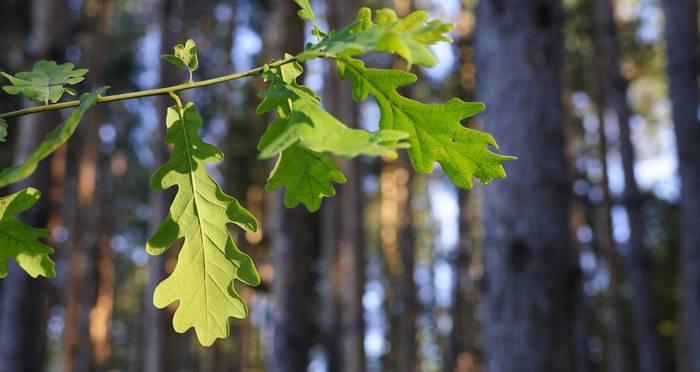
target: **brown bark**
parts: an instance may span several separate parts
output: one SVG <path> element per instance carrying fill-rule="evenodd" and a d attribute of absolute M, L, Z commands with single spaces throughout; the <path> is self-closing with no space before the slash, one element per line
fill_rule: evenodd
<path fill-rule="evenodd" d="M 484 251 L 485 276 L 483 285 L 486 370 L 492 372 L 569 371 L 573 369 L 573 317 L 578 271 L 570 239 L 568 222 L 570 194 L 563 151 L 562 72 L 563 37 L 561 31 L 563 12 L 558 0 L 481 0 L 477 8 L 476 47 L 478 96 L 489 108 L 480 117 L 485 129 L 495 136 L 503 152 L 517 156 L 519 160 L 507 164 L 508 178 L 494 182 L 485 188 L 484 213 L 486 229 Z"/>
<path fill-rule="evenodd" d="M 168 274 L 166 266 L 174 259 L 174 253 L 172 249 L 162 255 L 149 257 L 147 281 L 144 296 L 144 330 L 143 371 L 148 372 L 178 371 L 186 354 L 182 352 L 180 343 L 185 339 L 189 339 L 188 335 L 177 335 L 172 328 L 172 308 L 164 309 L 157 309 L 152 303 L 152 299 L 155 288 Z M 154 0 L 153 5 L 153 12 L 155 20 L 159 26 L 161 37 L 161 50 L 159 54 L 171 53 L 173 45 L 182 42 L 179 32 L 169 29 L 170 24 L 180 21 L 184 18 L 184 0 Z M 164 116 L 167 108 L 172 104 L 169 98 L 161 97 L 156 101 L 157 109 L 162 118 L 156 127 L 151 146 L 154 156 L 154 169 L 165 163 L 170 155 L 169 148 L 162 142 L 165 134 Z M 171 202 L 174 196 L 174 190 L 170 189 L 163 192 L 150 190 L 151 221 L 149 231 L 155 231 L 168 213 Z M 168 85 L 175 84 L 181 81 L 181 76 L 176 76 L 176 69 L 165 66 L 160 69 L 160 85 Z"/>
<path fill-rule="evenodd" d="M 322 222 L 323 259 L 325 271 L 324 276 L 326 280 L 323 309 L 323 323 L 329 370 L 360 372 L 365 370 L 364 349 L 364 322 L 362 305 L 364 254 L 363 227 L 362 223 L 363 205 L 361 186 L 361 164 L 359 159 L 340 161 L 340 166 L 348 181 L 345 185 L 337 185 L 335 197 L 326 199 L 321 210 Z M 328 110 L 348 126 L 358 127 L 357 106 L 352 100 L 351 87 L 348 81 L 340 81 L 335 74 L 335 68 L 330 66 L 324 89 L 324 96 Z M 333 0 L 328 2 L 328 21 L 330 29 L 339 29 L 353 20 L 360 6 L 356 1 Z"/>
<path fill-rule="evenodd" d="M 682 305 L 680 327 L 685 331 L 679 352 L 681 363 L 687 358 L 687 372 L 700 372 L 700 248 L 700 193 L 700 145 L 700 123 L 697 118 L 698 100 L 700 96 L 697 79 L 700 68 L 698 64 L 698 2 L 693 0 L 663 0 L 666 19 L 666 39 L 668 55 L 667 69 L 670 82 L 670 92 L 678 155 L 678 168 L 681 180 L 680 220 L 681 224 L 681 290 L 680 301 Z"/>
<path fill-rule="evenodd" d="M 644 220 L 641 197 L 634 172 L 635 152 L 630 133 L 630 109 L 627 102 L 627 82 L 621 71 L 620 53 L 618 44 L 616 24 L 611 0 L 594 0 L 592 5 L 595 60 L 601 82 L 599 110 L 610 109 L 616 113 L 619 129 L 619 148 L 621 156 L 625 185 L 623 196 L 623 203 L 628 215 L 630 231 L 629 278 L 633 291 L 632 301 L 634 324 L 638 342 L 637 356 L 640 372 L 659 372 L 663 370 L 657 327 L 656 310 L 653 297 L 650 274 L 650 260 L 644 244 Z"/>
<path fill-rule="evenodd" d="M 11 262 L 8 277 L 3 280 L 3 290 L 0 302 L 0 372 L 31 372 L 43 370 L 46 352 L 46 324 L 48 309 L 48 298 L 49 282 L 44 279 L 32 279 L 15 264 Z M 31 3 L 31 36 L 34 40 L 35 52 L 31 59 L 51 59 L 57 56 L 68 36 L 67 24 L 56 19 L 53 15 L 66 12 L 67 4 L 62 1 L 52 1 L 36 0 Z M 40 163 L 34 174 L 26 180 L 12 187 L 15 191 L 28 186 L 33 186 L 44 192 L 42 199 L 30 210 L 21 217 L 29 225 L 39 227 L 49 226 L 53 216 L 57 215 L 56 197 L 60 197 L 61 184 L 55 182 L 51 167 L 53 159 L 60 158 L 61 154 L 55 155 Z M 19 118 L 15 127 L 18 131 L 15 152 L 16 161 L 24 160 L 39 144 L 51 128 L 44 123 L 59 123 L 62 119 L 56 112 Z M 56 245 L 49 239 L 48 244 Z"/>
<path fill-rule="evenodd" d="M 284 208 L 281 191 L 274 195 L 273 215 L 268 223 L 272 245 L 272 259 L 274 271 L 273 285 L 274 305 L 274 337 L 269 364 L 270 371 L 305 371 L 309 362 L 309 353 L 314 341 L 316 327 L 314 305 L 316 275 L 313 268 L 319 253 L 319 214 L 311 214 L 302 206 L 291 208 Z M 297 8 L 294 3 L 286 0 L 277 0 L 272 2 L 273 16 L 272 23 L 279 26 L 266 30 L 266 39 L 269 56 L 277 59 L 285 52 L 295 54 L 302 50 L 304 43 L 304 26 L 297 16 Z"/>

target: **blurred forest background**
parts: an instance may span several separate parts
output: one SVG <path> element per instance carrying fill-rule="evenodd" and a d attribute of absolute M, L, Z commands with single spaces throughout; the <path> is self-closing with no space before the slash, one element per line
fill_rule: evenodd
<path fill-rule="evenodd" d="M 634 372 L 700 372 L 700 125 L 698 121 L 698 5 L 696 0 L 480 0 L 312 0 L 325 26 L 337 29 L 353 20 L 360 6 L 391 7 L 401 16 L 413 9 L 426 9 L 435 18 L 455 22 L 454 44 L 443 43 L 433 48 L 441 63 L 433 69 L 414 69 L 422 79 L 406 93 L 422 101 L 442 101 L 454 96 L 486 102 L 488 109 L 470 124 L 494 134 L 503 153 L 520 157 L 506 164 L 508 178 L 458 191 L 439 170 L 427 175 L 414 173 L 405 155 L 394 161 L 361 159 L 339 161 L 349 181 L 313 215 L 301 207 L 284 209 L 280 192 L 264 193 L 264 184 L 272 163 L 257 160 L 255 146 L 269 119 L 254 113 L 264 84 L 258 77 L 185 93 L 203 113 L 205 139 L 223 148 L 227 159 L 212 170 L 226 189 L 258 217 L 263 229 L 237 236 L 238 243 L 254 258 L 264 282 L 257 288 L 239 286 L 251 309 L 248 319 L 231 321 L 231 336 L 209 348 L 199 347 L 191 331 L 181 336 L 171 330 L 172 309 L 161 311 L 150 305 L 153 288 L 173 267 L 176 254 L 150 258 L 143 249 L 147 238 L 165 214 L 172 193 L 158 193 L 149 188 L 149 174 L 169 156 L 163 141 L 165 97 L 100 105 L 92 110 L 70 143 L 42 164 L 30 182 L 45 194 L 42 203 L 23 216 L 32 226 L 50 226 L 58 272 L 56 280 L 32 279 L 14 266 L 0 285 L 0 372 L 67 371 L 293 371 Z M 188 37 L 197 40 L 200 62 L 196 80 L 244 70 L 300 50 L 310 35 L 291 0 L 0 0 L 0 70 L 12 72 L 27 70 L 39 58 L 73 63 L 91 70 L 82 90 L 110 84 L 112 94 L 184 82 L 184 74 L 158 59 Z M 354 104 L 348 84 L 337 79 L 334 68 L 321 60 L 306 63 L 305 83 L 321 92 L 325 107 L 349 125 L 374 128 L 379 118 L 374 103 Z M 27 116 L 10 124 L 11 139 L 0 147 L 2 168 L 24 157 L 66 112 Z M 371 56 L 371 66 L 404 68 L 405 63 L 392 57 Z M 0 111 L 10 111 L 28 103 L 2 93 Z"/>

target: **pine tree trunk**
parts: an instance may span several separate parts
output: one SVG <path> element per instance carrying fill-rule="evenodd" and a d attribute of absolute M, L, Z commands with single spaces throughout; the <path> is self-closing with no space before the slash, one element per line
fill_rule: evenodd
<path fill-rule="evenodd" d="M 362 217 L 363 207 L 361 184 L 361 163 L 359 159 L 340 161 L 340 166 L 349 181 L 344 185 L 336 185 L 337 193 L 335 197 L 326 199 L 321 210 L 322 220 L 323 262 L 327 293 L 324 293 L 324 330 L 329 370 L 355 372 L 360 372 L 365 370 L 364 345 L 364 324 L 362 300 L 364 277 L 364 249 Z M 330 65 L 324 89 L 324 97 L 329 111 L 350 127 L 358 127 L 357 111 L 356 104 L 352 101 L 351 87 L 348 81 L 341 81 L 337 78 L 334 66 Z M 327 2 L 328 6 L 327 20 L 331 29 L 339 29 L 353 20 L 359 8 L 357 1 L 351 0 L 332 0 Z"/>
<path fill-rule="evenodd" d="M 633 318 L 638 341 L 638 349 L 636 354 L 638 358 L 640 371 L 645 372 L 662 372 L 662 358 L 660 354 L 656 314 L 651 285 L 649 256 L 644 245 L 644 218 L 642 208 L 642 202 L 634 172 L 635 153 L 630 131 L 630 111 L 627 101 L 627 82 L 621 72 L 620 56 L 615 19 L 611 0 L 594 0 L 592 4 L 594 35 L 593 42 L 601 83 L 601 100 L 599 110 L 608 108 L 616 112 L 619 129 L 620 147 L 625 184 L 623 203 L 628 215 L 630 231 L 629 277 L 633 292 Z"/>
<path fill-rule="evenodd" d="M 681 216 L 681 298 L 682 310 L 680 326 L 686 331 L 679 350 L 680 358 L 688 358 L 689 372 L 700 372 L 700 228 L 700 173 L 700 123 L 697 116 L 699 93 L 697 77 L 700 70 L 698 63 L 698 3 L 694 0 L 663 0 L 666 17 L 666 38 L 668 54 L 668 71 L 672 104 L 672 112 L 675 129 L 678 155 L 678 166 L 681 182 L 680 212 Z"/>
<path fill-rule="evenodd" d="M 46 322 L 48 314 L 48 291 L 50 284 L 46 279 L 32 279 L 15 264 L 11 262 L 8 276 L 3 281 L 3 290 L 0 302 L 0 372 L 35 372 L 43 369 L 46 355 Z M 52 15 L 65 13 L 67 7 L 64 1 L 34 0 L 32 4 L 32 27 L 31 36 L 34 40 L 35 54 L 32 59 L 51 59 L 57 55 L 68 36 L 66 25 Z M 42 227 L 49 225 L 50 216 L 55 214 L 54 193 L 60 194 L 60 187 L 54 183 L 50 158 L 39 164 L 38 168 L 30 178 L 13 187 L 14 191 L 32 185 L 45 193 L 42 199 L 30 210 L 22 215 L 22 219 L 31 226 Z M 62 119 L 58 113 L 47 113 L 20 118 L 14 127 L 18 130 L 15 154 L 16 161 L 23 160 L 36 148 L 50 129 L 45 123 L 59 123 Z"/>
<path fill-rule="evenodd" d="M 181 341 L 188 338 L 187 334 L 176 334 L 172 327 L 172 313 L 170 309 L 157 309 L 153 304 L 152 298 L 156 286 L 167 277 L 166 261 L 176 253 L 173 249 L 161 255 L 149 257 L 147 281 L 144 296 L 144 333 L 143 368 L 144 372 L 162 372 L 179 371 L 186 353 L 181 352 Z M 160 33 L 161 49 L 158 55 L 172 52 L 172 46 L 182 42 L 182 34 L 168 30 L 171 23 L 181 22 L 184 17 L 184 0 L 154 0 L 152 6 L 155 22 L 159 25 Z M 154 157 L 154 168 L 151 173 L 158 167 L 165 163 L 171 154 L 168 148 L 163 142 L 165 133 L 164 114 L 172 102 L 169 97 L 160 97 L 156 102 L 156 107 L 161 119 L 156 124 L 156 129 L 151 144 Z M 171 202 L 174 197 L 174 189 L 169 189 L 161 192 L 151 189 L 149 198 L 151 211 L 149 231 L 155 231 L 168 213 Z M 173 68 L 160 68 L 159 85 L 171 85 L 181 82 L 181 76 L 176 76 Z"/>
<path fill-rule="evenodd" d="M 274 194 L 274 211 L 268 226 L 271 232 L 272 252 L 272 259 L 274 270 L 273 288 L 274 302 L 274 338 L 269 366 L 271 371 L 279 372 L 306 371 L 309 361 L 309 355 L 315 336 L 315 317 L 314 303 L 316 274 L 312 271 L 319 252 L 319 214 L 311 214 L 302 206 L 286 209 L 283 204 L 282 192 Z M 273 12 L 272 28 L 265 34 L 270 58 L 280 58 L 284 52 L 295 54 L 302 50 L 304 43 L 304 26 L 297 16 L 297 8 L 294 3 L 286 0 L 275 0 L 272 5 Z"/>
<path fill-rule="evenodd" d="M 562 72 L 563 40 L 561 30 L 563 14 L 560 2 L 556 0 L 482 0 L 477 7 L 476 49 L 477 63 L 477 95 L 489 108 L 480 116 L 485 128 L 498 140 L 503 152 L 517 156 L 519 160 L 505 165 L 510 177 L 491 183 L 484 191 L 485 240 L 484 253 L 485 275 L 483 288 L 486 365 L 487 372 L 532 372 L 573 370 L 573 308 L 577 279 L 577 270 L 570 239 L 568 220 L 569 188 L 563 151 Z"/>

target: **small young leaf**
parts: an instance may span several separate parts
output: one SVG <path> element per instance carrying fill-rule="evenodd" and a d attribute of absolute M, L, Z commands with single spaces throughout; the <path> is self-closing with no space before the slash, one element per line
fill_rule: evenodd
<path fill-rule="evenodd" d="M 319 28 L 316 18 L 316 16 L 310 4 L 309 0 L 294 0 L 301 9 L 297 13 L 299 17 L 303 20 L 311 22 L 313 26 L 313 30 L 312 34 L 318 37 L 322 37 L 326 34 Z"/>
<path fill-rule="evenodd" d="M 47 134 L 44 140 L 36 151 L 31 154 L 25 161 L 17 165 L 4 169 L 0 173 L 0 187 L 4 187 L 8 185 L 21 181 L 31 175 L 35 170 L 39 162 L 47 157 L 68 140 L 74 132 L 86 111 L 94 105 L 97 101 L 98 96 L 107 91 L 108 87 L 103 87 L 92 93 L 86 93 L 82 95 L 78 109 L 74 110 L 68 118 L 55 129 Z"/>
<path fill-rule="evenodd" d="M 190 74 L 190 81 L 192 73 L 198 69 L 198 58 L 196 48 L 196 44 L 193 39 L 188 39 L 183 46 L 183 44 L 179 44 L 174 47 L 174 54 L 170 55 L 162 55 L 160 58 L 178 67 L 187 68 Z"/>
<path fill-rule="evenodd" d="M 3 86 L 3 90 L 9 94 L 17 95 L 22 94 L 29 99 L 36 102 L 42 102 L 46 104 L 50 102 L 58 102 L 67 90 L 66 85 L 74 85 L 84 80 L 84 75 L 89 71 L 86 69 L 73 69 L 74 65 L 70 63 L 58 65 L 53 61 L 48 61 L 42 60 L 35 64 L 31 72 L 20 72 L 13 76 L 4 72 L 0 72 L 2 76 L 9 80 L 12 85 L 7 86 Z"/>
<path fill-rule="evenodd" d="M 48 255 L 54 252 L 52 248 L 42 243 L 38 239 L 49 236 L 48 230 L 29 227 L 18 219 L 15 215 L 32 207 L 39 199 L 41 195 L 39 191 L 33 188 L 27 188 L 14 194 L 0 198 L 0 247 L 0 278 L 6 277 L 8 270 L 8 259 L 13 258 L 23 270 L 33 277 L 43 276 L 48 278 L 55 277 L 55 265 Z"/>
<path fill-rule="evenodd" d="M 394 156 L 396 148 L 405 148 L 407 144 L 401 141 L 407 137 L 407 133 L 394 130 L 381 130 L 375 133 L 371 133 L 364 130 L 349 128 L 321 107 L 319 98 L 309 89 L 292 81 L 301 72 L 301 67 L 297 64 L 287 64 L 286 69 L 279 73 L 272 72 L 267 74 L 267 79 L 272 81 L 270 88 L 261 94 L 263 100 L 258 109 L 258 113 L 265 113 L 275 109 L 280 117 L 275 123 L 274 128 L 276 132 L 274 139 L 267 141 L 261 147 L 260 158 L 268 158 L 278 154 L 290 146 L 298 142 L 302 147 L 317 152 L 331 152 L 339 156 L 354 157 L 361 155 L 376 156 Z M 294 67 L 298 73 L 285 72 Z"/>
<path fill-rule="evenodd" d="M 153 302 L 156 307 L 163 308 L 176 301 L 180 302 L 173 319 L 174 330 L 183 333 L 193 326 L 201 345 L 209 346 L 218 338 L 226 338 L 229 333 L 228 317 L 244 318 L 247 314 L 247 308 L 242 298 L 235 289 L 233 283 L 236 279 L 253 286 L 260 284 L 260 277 L 250 257 L 238 249 L 229 233 L 227 225 L 232 222 L 247 231 L 257 230 L 257 222 L 254 216 L 240 205 L 237 200 L 225 194 L 206 171 L 206 164 L 220 162 L 224 157 L 217 148 L 202 141 L 197 132 L 203 122 L 193 103 L 189 103 L 183 108 L 169 107 L 166 120 L 167 130 L 165 142 L 174 145 L 171 159 L 156 171 L 150 184 L 160 191 L 177 185 L 178 190 L 167 217 L 149 241 L 146 249 L 149 254 L 161 254 L 178 240 L 184 239 L 173 273 L 157 286 L 154 293 Z"/>
<path fill-rule="evenodd" d="M 0 119 L 0 142 L 6 142 L 6 138 L 8 134 L 7 127 L 8 127 L 7 123 L 4 119 Z"/>
<path fill-rule="evenodd" d="M 473 176 L 485 183 L 506 176 L 502 163 L 516 158 L 492 153 L 488 146 L 498 147 L 492 136 L 487 133 L 462 126 L 461 121 L 477 114 L 485 108 L 483 104 L 478 102 L 467 102 L 454 98 L 443 104 L 425 104 L 402 96 L 396 91 L 400 87 L 416 82 L 416 75 L 407 72 L 394 70 L 367 69 L 362 61 L 350 58 L 338 61 L 338 71 L 341 78 L 350 78 L 353 83 L 353 98 L 358 102 L 366 99 L 369 94 L 374 95 L 380 110 L 380 128 L 402 130 L 409 134 L 409 154 L 413 165 L 419 172 L 431 173 L 435 162 L 439 163 L 449 178 L 460 188 L 471 188 Z"/>
<path fill-rule="evenodd" d="M 385 52 L 399 55 L 407 61 L 409 65 L 416 64 L 428 67 L 434 66 L 438 61 L 427 46 L 442 41 L 452 41 L 445 34 L 450 32 L 453 25 L 435 20 L 429 21 L 429 14 L 424 11 L 416 11 L 403 18 L 398 18 L 395 12 L 389 9 L 380 10 L 375 13 L 376 23 L 372 19 L 372 11 L 368 8 L 361 8 L 356 21 L 337 32 L 331 32 L 318 43 L 299 55 L 299 60 L 303 61 L 310 58 L 325 56 L 334 58 L 347 57 L 373 52 Z"/>

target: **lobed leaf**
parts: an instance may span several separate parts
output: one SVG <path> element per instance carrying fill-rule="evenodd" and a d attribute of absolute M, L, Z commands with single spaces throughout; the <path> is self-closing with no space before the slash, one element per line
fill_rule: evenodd
<path fill-rule="evenodd" d="M 472 176 L 485 183 L 507 176 L 503 167 L 503 161 L 516 159 L 514 157 L 495 154 L 488 149 L 489 146 L 498 147 L 491 134 L 465 127 L 461 124 L 462 120 L 473 116 L 484 110 L 485 106 L 478 102 L 467 102 L 454 98 L 442 104 L 426 104 L 404 97 L 397 92 L 398 88 L 415 83 L 416 75 L 402 71 L 365 68 L 363 61 L 346 57 L 338 62 L 338 72 L 341 78 L 353 80 L 353 98 L 359 102 L 365 100 L 369 94 L 374 96 L 380 109 L 380 128 L 404 131 L 409 134 L 408 140 L 410 144 L 409 153 L 413 166 L 419 171 L 425 173 L 432 172 L 435 162 L 439 163 L 449 178 L 459 187 L 468 188 L 473 187 Z"/>
<path fill-rule="evenodd" d="M 424 11 L 415 11 L 403 18 L 399 18 L 393 10 L 389 9 L 376 10 L 374 22 L 372 18 L 372 11 L 368 8 L 361 8 L 356 21 L 336 32 L 330 32 L 318 43 L 312 46 L 298 56 L 300 61 L 321 56 L 336 58 L 349 57 L 372 52 L 385 52 L 399 55 L 407 61 L 409 66 L 416 64 L 428 67 L 434 66 L 438 61 L 428 46 L 441 41 L 452 41 L 445 34 L 450 32 L 454 25 L 436 20 L 429 21 L 429 14 Z"/>
<path fill-rule="evenodd" d="M 13 76 L 4 72 L 0 72 L 2 76 L 9 80 L 12 85 L 2 87 L 7 94 L 17 95 L 22 94 L 29 99 L 35 102 L 42 102 L 48 105 L 49 101 L 54 103 L 59 101 L 64 93 L 75 95 L 75 91 L 64 86 L 66 85 L 74 85 L 84 80 L 84 75 L 89 71 L 86 69 L 81 69 L 73 70 L 74 66 L 71 62 L 59 65 L 53 61 L 42 60 L 34 64 L 31 72 L 20 72 Z"/>
<path fill-rule="evenodd" d="M 280 72 L 269 72 L 266 77 L 273 82 L 268 90 L 262 93 L 263 100 L 257 111 L 262 114 L 273 110 L 277 111 L 279 119 L 267 129 L 274 131 L 274 138 L 268 132 L 264 136 L 264 140 L 260 147 L 260 158 L 268 158 L 278 154 L 298 142 L 300 146 L 315 152 L 331 152 L 340 156 L 353 157 L 361 155 L 376 156 L 395 156 L 395 149 L 407 147 L 402 140 L 408 137 L 406 133 L 394 130 L 381 130 L 375 133 L 371 133 L 364 130 L 349 128 L 321 107 L 319 98 L 309 89 L 293 81 L 301 72 L 301 67 L 297 64 L 286 64 L 286 69 L 295 69 L 297 73 L 284 71 Z"/>
<path fill-rule="evenodd" d="M 170 107 L 167 113 L 165 143 L 174 145 L 172 155 L 168 162 L 156 171 L 151 182 L 152 186 L 160 191 L 176 185 L 178 190 L 166 219 L 147 243 L 147 253 L 160 255 L 178 240 L 184 239 L 175 268 L 171 275 L 157 286 L 154 293 L 153 302 L 156 307 L 163 308 L 176 301 L 180 302 L 173 319 L 174 330 L 181 333 L 193 327 L 200 343 L 208 347 L 218 338 L 226 338 L 229 333 L 228 317 L 244 318 L 247 314 L 246 304 L 233 286 L 236 279 L 253 286 L 260 284 L 260 278 L 250 257 L 239 250 L 230 235 L 227 225 L 232 222 L 247 231 L 257 230 L 257 222 L 254 216 L 240 205 L 237 200 L 225 194 L 207 172 L 205 166 L 222 160 L 223 156 L 217 148 L 202 141 L 197 132 L 203 122 L 193 103 L 188 103 L 184 108 Z"/>
<path fill-rule="evenodd" d="M 49 236 L 48 230 L 29 227 L 18 219 L 15 215 L 30 208 L 39 200 L 41 193 L 33 188 L 26 188 L 14 194 L 0 198 L 0 246 L 0 278 L 6 277 L 8 273 L 8 259 L 13 258 L 23 270 L 33 277 L 43 276 L 49 278 L 55 276 L 55 264 L 48 256 L 55 250 L 37 240 Z"/>
<path fill-rule="evenodd" d="M 68 118 L 55 129 L 47 134 L 45 138 L 36 151 L 29 155 L 29 157 L 21 163 L 2 170 L 0 173 L 0 187 L 4 187 L 10 184 L 18 182 L 30 176 L 36 169 L 39 162 L 47 157 L 55 151 L 69 139 L 75 131 L 85 113 L 89 109 L 96 104 L 98 97 L 102 94 L 107 91 L 108 87 L 102 87 L 94 92 L 83 94 L 80 100 L 80 106 L 70 114 Z"/>

